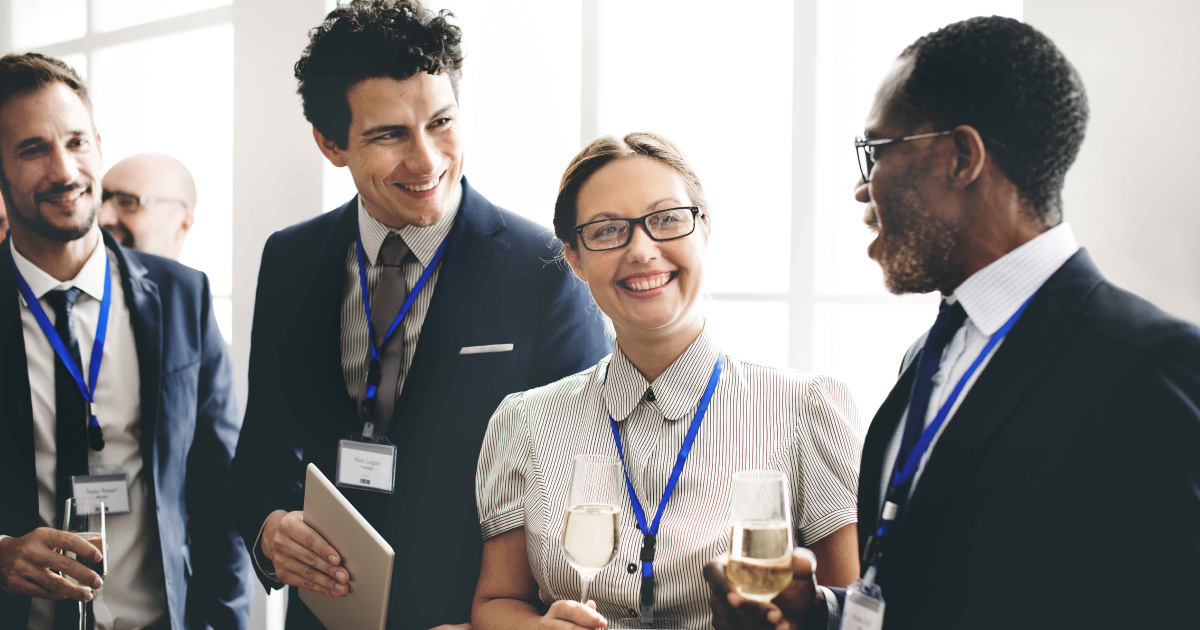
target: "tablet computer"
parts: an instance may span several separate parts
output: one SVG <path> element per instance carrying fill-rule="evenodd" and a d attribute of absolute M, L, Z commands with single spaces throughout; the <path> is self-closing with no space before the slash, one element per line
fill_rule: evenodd
<path fill-rule="evenodd" d="M 331 597 L 304 589 L 299 590 L 299 597 L 329 630 L 351 629 L 384 630 L 387 616 L 395 552 L 384 539 L 321 472 L 315 465 L 310 463 L 307 468 L 304 503 L 304 521 L 335 548 L 341 556 L 342 564 L 350 575 L 349 592 L 341 597 Z"/>

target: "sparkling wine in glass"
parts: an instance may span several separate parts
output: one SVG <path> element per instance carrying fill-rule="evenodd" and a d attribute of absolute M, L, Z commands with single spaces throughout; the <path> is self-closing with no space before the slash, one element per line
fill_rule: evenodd
<path fill-rule="evenodd" d="M 793 537 L 787 477 L 779 471 L 751 470 L 734 473 L 733 480 L 730 519 L 730 541 L 726 575 L 743 597 L 760 602 L 771 602 L 792 580 L 791 556 Z"/>
<path fill-rule="evenodd" d="M 102 500 L 70 498 L 66 500 L 63 530 L 78 535 L 101 552 L 102 556 L 101 561 L 93 563 L 86 559 L 79 558 L 75 552 L 65 551 L 65 555 L 95 572 L 103 581 L 107 576 L 108 552 L 106 530 L 105 505 Z M 87 608 L 85 603 L 79 602 L 80 630 L 87 629 Z M 73 584 L 89 591 L 93 590 L 90 584 L 83 584 L 64 572 L 63 577 Z"/>
<path fill-rule="evenodd" d="M 581 454 L 575 456 L 572 466 L 561 544 L 568 563 L 579 572 L 581 580 L 581 602 L 586 603 L 589 588 L 596 575 L 612 561 L 616 554 L 619 541 L 620 506 L 622 493 L 622 473 L 620 461 L 609 456 Z"/>

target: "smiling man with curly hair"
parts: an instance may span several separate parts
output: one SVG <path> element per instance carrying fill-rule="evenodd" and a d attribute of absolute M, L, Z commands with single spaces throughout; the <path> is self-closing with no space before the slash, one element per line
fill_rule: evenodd
<path fill-rule="evenodd" d="M 448 11 L 432 12 L 409 0 L 354 1 L 333 11 L 310 34 L 310 43 L 295 67 L 304 112 L 319 150 L 335 166 L 348 168 L 359 194 L 339 209 L 273 234 L 264 249 L 253 323 L 248 407 L 234 472 L 240 480 L 239 523 L 266 588 L 288 585 L 332 597 L 342 597 L 353 585 L 341 553 L 303 522 L 303 467 L 315 462 L 395 549 L 388 628 L 420 629 L 469 620 L 482 543 L 475 512 L 473 474 L 488 419 L 506 394 L 547 384 L 593 364 L 610 349 L 585 287 L 549 262 L 561 254 L 544 228 L 490 203 L 465 179 L 457 87 L 463 61 L 462 34 Z M 339 451 L 350 434 L 360 444 L 394 453 L 394 472 L 374 481 L 338 477 Z M 289 599 L 288 629 L 320 626 L 298 597 Z"/>

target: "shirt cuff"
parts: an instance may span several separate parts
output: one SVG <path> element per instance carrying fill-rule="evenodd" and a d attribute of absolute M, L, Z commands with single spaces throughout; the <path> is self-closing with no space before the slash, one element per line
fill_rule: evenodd
<path fill-rule="evenodd" d="M 825 626 L 826 630 L 839 630 L 841 627 L 840 605 L 835 593 L 828 588 L 817 584 L 817 589 L 819 593 L 818 600 L 823 599 L 824 603 Z M 818 607 L 821 603 L 817 601 Z"/>
<path fill-rule="evenodd" d="M 481 530 L 482 536 L 485 541 L 512 530 L 524 526 L 524 514 L 522 509 L 518 508 L 509 512 L 496 516 L 488 518 L 481 522 Z"/>
<path fill-rule="evenodd" d="M 266 523 L 273 514 L 284 511 L 282 510 L 277 510 L 269 515 L 264 521 L 256 538 L 253 548 L 254 552 L 253 555 L 254 561 L 259 571 L 282 587 L 283 583 L 278 580 L 273 563 L 266 557 L 263 551 L 261 542 Z"/>

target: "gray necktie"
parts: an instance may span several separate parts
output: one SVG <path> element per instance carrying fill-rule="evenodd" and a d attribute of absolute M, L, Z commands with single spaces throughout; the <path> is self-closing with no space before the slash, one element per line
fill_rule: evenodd
<path fill-rule="evenodd" d="M 372 324 L 375 342 L 380 344 L 408 295 L 408 289 L 403 272 L 403 264 L 410 255 L 410 249 L 398 235 L 392 233 L 385 240 L 380 249 L 376 262 L 380 270 L 371 298 Z M 393 412 L 402 362 L 404 357 L 404 335 L 403 326 L 399 325 L 393 334 L 380 349 L 380 382 L 376 394 L 375 436 L 381 436 L 385 434 Z"/>

